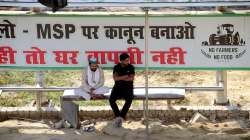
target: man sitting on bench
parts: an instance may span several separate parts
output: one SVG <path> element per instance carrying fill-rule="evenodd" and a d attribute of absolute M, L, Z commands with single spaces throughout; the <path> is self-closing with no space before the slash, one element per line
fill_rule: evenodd
<path fill-rule="evenodd" d="M 133 65 L 129 64 L 129 55 L 125 53 L 124 53 L 120 55 L 120 63 L 114 66 L 113 71 L 113 78 L 115 82 L 114 86 L 112 90 L 111 95 L 109 99 L 110 104 L 115 116 L 114 125 L 116 127 L 121 127 L 123 119 L 125 119 L 127 113 L 131 105 L 132 101 L 134 97 L 133 90 L 133 82 L 135 73 Z M 117 98 L 118 99 L 124 99 L 125 101 L 125 103 L 121 111 L 119 109 L 116 103 Z"/>
<path fill-rule="evenodd" d="M 97 63 L 97 62 L 96 58 L 90 58 L 89 61 L 89 66 L 84 70 L 84 74 L 82 78 L 82 83 L 80 87 L 80 88 L 75 89 L 71 90 L 65 90 L 64 92 L 64 96 L 78 96 L 82 97 L 86 100 L 88 100 L 98 98 L 102 98 L 100 97 L 104 95 L 102 94 L 109 92 L 109 90 L 107 87 L 103 87 L 104 83 L 104 74 L 102 69 Z"/>

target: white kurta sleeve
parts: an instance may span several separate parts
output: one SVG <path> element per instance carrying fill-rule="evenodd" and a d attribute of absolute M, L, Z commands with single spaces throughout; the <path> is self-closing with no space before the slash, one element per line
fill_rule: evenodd
<path fill-rule="evenodd" d="M 82 79 L 81 84 L 81 88 L 87 92 L 90 92 L 91 87 L 89 85 L 87 79 L 88 81 L 87 72 L 87 67 L 86 69 L 82 71 L 82 77 L 81 75 Z"/>
<path fill-rule="evenodd" d="M 99 67 L 100 74 L 100 78 L 97 84 L 97 85 L 94 86 L 94 89 L 97 89 L 103 86 L 104 84 L 104 73 L 102 69 L 102 68 Z"/>

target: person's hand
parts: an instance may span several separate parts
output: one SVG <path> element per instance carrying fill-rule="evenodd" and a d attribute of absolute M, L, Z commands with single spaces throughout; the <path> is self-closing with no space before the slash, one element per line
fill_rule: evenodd
<path fill-rule="evenodd" d="M 124 74 L 123 79 L 125 79 L 129 78 L 129 75 L 125 75 Z"/>
<path fill-rule="evenodd" d="M 92 99 L 101 99 L 106 97 L 102 94 L 90 94 Z"/>
<path fill-rule="evenodd" d="M 95 89 L 94 88 L 90 88 L 90 94 L 94 94 L 93 93 Z"/>
<path fill-rule="evenodd" d="M 134 75 L 133 74 L 129 74 L 128 76 L 129 78 L 133 78 Z"/>
<path fill-rule="evenodd" d="M 90 93 L 91 99 L 96 99 L 95 94 L 91 93 L 91 95 Z"/>
<path fill-rule="evenodd" d="M 129 77 L 124 80 L 126 81 L 133 81 L 132 78 L 133 77 Z"/>

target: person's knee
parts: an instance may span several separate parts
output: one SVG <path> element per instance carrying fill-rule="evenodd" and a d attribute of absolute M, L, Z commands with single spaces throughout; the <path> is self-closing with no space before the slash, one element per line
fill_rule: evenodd
<path fill-rule="evenodd" d="M 134 98 L 134 96 L 132 95 L 128 96 L 125 98 L 126 103 L 127 102 L 132 102 Z"/>
<path fill-rule="evenodd" d="M 116 99 L 114 98 L 109 98 L 109 102 L 111 103 L 115 103 L 116 101 Z"/>
<path fill-rule="evenodd" d="M 128 98 L 124 100 L 126 101 L 124 102 L 128 103 L 132 103 L 133 99 L 134 98 Z"/>

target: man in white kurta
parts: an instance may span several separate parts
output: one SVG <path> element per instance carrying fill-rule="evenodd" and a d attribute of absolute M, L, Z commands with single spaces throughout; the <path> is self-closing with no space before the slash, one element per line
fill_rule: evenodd
<path fill-rule="evenodd" d="M 109 92 L 109 90 L 107 87 L 103 87 L 104 83 L 104 74 L 102 68 L 98 65 L 96 60 L 95 58 L 91 58 L 90 60 L 89 58 L 89 64 L 83 72 L 82 79 L 82 83 L 80 87 L 76 89 L 69 90 L 65 90 L 63 96 L 80 96 L 86 99 L 86 100 L 90 100 L 92 96 L 92 98 L 99 96 Z"/>

